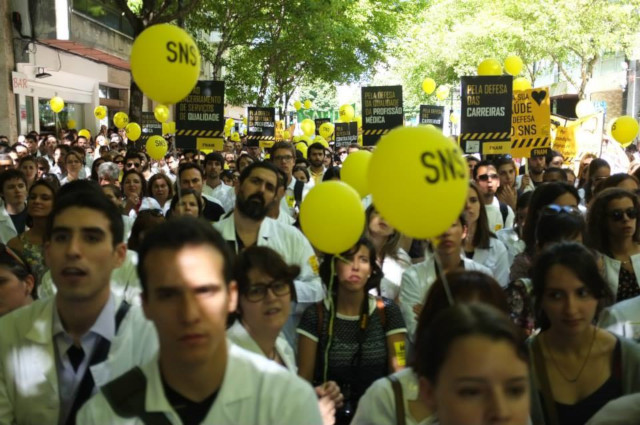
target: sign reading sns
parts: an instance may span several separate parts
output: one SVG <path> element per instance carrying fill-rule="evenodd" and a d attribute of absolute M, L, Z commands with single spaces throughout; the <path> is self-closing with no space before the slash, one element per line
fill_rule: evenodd
<path fill-rule="evenodd" d="M 537 88 L 514 92 L 513 96 L 512 119 L 511 148 L 511 155 L 514 157 L 531 157 L 531 155 L 545 155 L 551 146 L 550 129 L 550 106 L 549 87 L 544 88 Z"/>

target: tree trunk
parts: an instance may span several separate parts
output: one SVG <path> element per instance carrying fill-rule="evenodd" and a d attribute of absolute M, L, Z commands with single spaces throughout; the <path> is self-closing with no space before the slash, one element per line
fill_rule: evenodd
<path fill-rule="evenodd" d="M 143 100 L 143 93 L 137 85 L 132 78 L 131 80 L 129 106 L 129 118 L 130 122 L 141 123 Z"/>

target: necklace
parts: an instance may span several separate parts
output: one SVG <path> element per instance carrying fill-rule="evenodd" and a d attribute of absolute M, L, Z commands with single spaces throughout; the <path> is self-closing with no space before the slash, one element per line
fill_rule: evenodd
<path fill-rule="evenodd" d="M 592 340 L 587 354 L 584 361 L 581 366 L 576 377 L 572 379 L 567 377 L 560 368 L 557 363 L 554 357 L 552 352 L 549 347 L 544 340 L 544 338 L 542 339 L 543 343 L 549 354 L 555 367 L 558 371 L 562 377 L 564 379 L 568 382 L 573 383 L 577 382 L 585 368 L 593 348 L 594 343 L 595 343 L 597 327 L 594 326 L 594 330 Z"/>

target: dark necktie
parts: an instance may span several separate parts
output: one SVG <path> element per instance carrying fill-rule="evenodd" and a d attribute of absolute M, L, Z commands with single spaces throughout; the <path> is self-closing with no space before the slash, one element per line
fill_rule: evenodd
<path fill-rule="evenodd" d="M 76 373 L 85 356 L 84 350 L 82 348 L 75 345 L 71 345 L 67 351 L 67 354 L 71 364 L 72 364 L 74 370 Z"/>

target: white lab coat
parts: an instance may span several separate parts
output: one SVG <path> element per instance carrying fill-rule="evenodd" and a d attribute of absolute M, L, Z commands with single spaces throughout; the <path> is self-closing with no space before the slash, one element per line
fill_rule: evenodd
<path fill-rule="evenodd" d="M 413 310 L 414 305 L 419 304 L 424 304 L 425 298 L 428 291 L 431 286 L 438 278 L 433 254 L 429 254 L 425 260 L 408 268 L 403 274 L 399 297 L 399 304 L 406 326 L 408 339 L 412 344 L 415 339 L 415 334 L 417 326 L 416 316 Z M 465 270 L 479 271 L 487 274 L 491 277 L 492 273 L 490 269 L 472 260 L 466 258 L 462 258 Z"/>
<path fill-rule="evenodd" d="M 6 208 L 5 208 L 3 204 L 0 208 L 0 242 L 6 245 L 10 239 L 14 238 L 18 235 L 17 231 Z"/>
<path fill-rule="evenodd" d="M 0 318 L 0 424 L 40 425 L 47 424 L 57 424 L 59 419 L 59 388 L 52 331 L 53 313 L 56 298 L 50 297 L 14 311 Z M 157 337 L 151 323 L 145 319 L 139 307 L 131 306 L 118 331 L 112 344 L 106 361 L 91 367 L 91 372 L 97 387 L 101 386 L 135 366 L 143 364 L 151 359 L 157 350 Z M 115 304 L 117 309 L 122 300 L 116 297 Z"/>
<path fill-rule="evenodd" d="M 277 424 L 304 425 L 322 424 L 316 396 L 311 385 L 276 363 L 229 343 L 229 354 L 223 381 L 216 398 L 202 424 L 227 424 L 266 425 Z M 163 412 L 172 424 L 181 425 L 182 422 L 165 397 L 157 359 L 153 359 L 141 368 L 147 379 L 145 406 L 146 411 Z M 143 425 L 142 421 L 136 418 L 125 419 L 116 415 L 100 392 L 83 406 L 78 415 L 78 424 L 87 425 Z"/>
<path fill-rule="evenodd" d="M 599 322 L 599 326 L 616 334 L 636 341 L 640 341 L 640 296 L 625 300 L 603 310 L 600 316 Z"/>
<path fill-rule="evenodd" d="M 141 287 L 136 268 L 138 263 L 138 256 L 137 252 L 131 250 L 127 250 L 126 256 L 122 265 L 112 271 L 110 283 L 112 292 L 117 296 L 125 299 L 131 304 L 140 305 L 140 301 Z M 48 269 L 42 278 L 41 283 L 37 289 L 38 297 L 42 299 L 53 296 L 58 291 L 52 280 L 51 271 Z"/>
<path fill-rule="evenodd" d="M 232 342 L 242 348 L 251 352 L 265 357 L 265 353 L 261 349 L 257 343 L 251 336 L 246 329 L 240 322 L 240 320 L 236 320 L 234 324 L 227 330 L 227 338 Z M 294 351 L 284 336 L 280 334 L 276 339 L 275 350 L 282 360 L 285 367 L 293 373 L 297 373 L 297 368 L 295 355 Z"/>
<path fill-rule="evenodd" d="M 515 229 L 513 228 L 502 229 L 497 232 L 496 233 L 497 238 L 504 244 L 507 250 L 509 257 L 509 264 L 513 263 L 515 256 L 523 252 L 526 247 L 525 243 L 518 235 Z"/>
<path fill-rule="evenodd" d="M 607 282 L 615 300 L 616 300 L 618 290 L 620 269 L 622 264 L 621 262 L 606 255 L 602 254 L 601 257 L 603 261 L 604 269 L 604 277 L 606 282 Z M 635 276 L 638 282 L 640 282 L 640 254 L 633 254 L 630 258 L 634 271 Z"/>
<path fill-rule="evenodd" d="M 215 188 L 213 188 L 206 184 L 203 185 L 202 193 L 205 197 L 216 199 L 221 204 L 227 214 L 231 210 L 235 207 L 236 197 L 235 192 L 233 187 L 225 185 L 226 184 L 222 183 Z"/>
<path fill-rule="evenodd" d="M 397 409 L 395 396 L 391 381 L 385 377 L 377 380 L 371 385 L 360 399 L 358 405 L 354 418 L 352 420 L 351 425 L 387 425 L 396 423 L 396 413 Z M 401 386 L 403 398 L 406 425 L 424 425 L 432 423 L 433 416 L 428 417 L 418 423 L 412 415 L 408 404 L 409 401 L 417 401 L 419 394 L 419 383 L 418 378 L 413 369 L 409 367 L 393 374 L 398 380 Z"/>
<path fill-rule="evenodd" d="M 510 263 L 507 249 L 503 243 L 496 238 L 490 237 L 490 245 L 488 249 L 475 248 L 472 260 L 482 265 L 491 269 L 492 275 L 499 284 L 504 288 L 508 285 L 509 281 Z"/>
<path fill-rule="evenodd" d="M 299 276 L 294 282 L 298 304 L 292 310 L 292 317 L 282 330 L 292 346 L 296 347 L 296 328 L 304 310 L 310 305 L 322 300 L 325 294 L 318 272 L 318 260 L 309 242 L 300 230 L 292 226 L 284 224 L 276 220 L 266 217 L 261 224 L 256 245 L 270 247 L 282 256 L 284 261 L 290 265 L 298 265 L 301 269 Z M 235 221 L 233 214 L 213 224 L 227 242 L 235 244 L 237 252 Z"/>
<path fill-rule="evenodd" d="M 494 233 L 504 228 L 508 228 L 513 227 L 513 223 L 515 218 L 515 215 L 511 207 L 507 205 L 507 214 L 506 219 L 503 219 L 502 213 L 500 209 L 500 203 L 497 198 L 494 196 L 492 204 L 488 205 L 485 205 L 487 216 L 489 230 Z"/>

